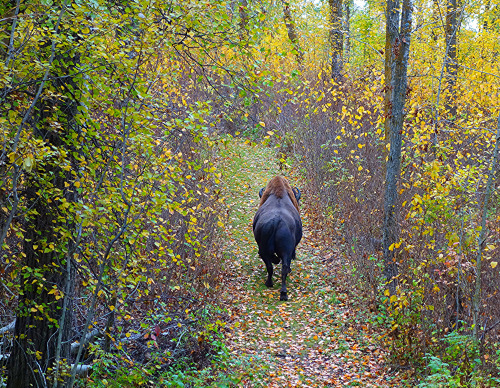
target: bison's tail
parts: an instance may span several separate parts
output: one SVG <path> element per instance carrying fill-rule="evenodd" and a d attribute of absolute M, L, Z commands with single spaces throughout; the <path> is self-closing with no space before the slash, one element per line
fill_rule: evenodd
<path fill-rule="evenodd" d="M 275 253 L 271 258 L 272 263 L 274 264 L 278 264 L 280 263 L 280 259 Z"/>

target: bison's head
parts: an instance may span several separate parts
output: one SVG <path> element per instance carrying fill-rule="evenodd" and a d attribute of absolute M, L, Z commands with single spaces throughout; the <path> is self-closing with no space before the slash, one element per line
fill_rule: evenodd
<path fill-rule="evenodd" d="M 301 196 L 301 192 L 297 187 L 293 187 L 292 190 L 294 194 L 297 201 L 298 203 Z M 259 192 L 259 198 L 262 198 L 262 196 L 265 190 L 265 188 L 261 188 Z"/>

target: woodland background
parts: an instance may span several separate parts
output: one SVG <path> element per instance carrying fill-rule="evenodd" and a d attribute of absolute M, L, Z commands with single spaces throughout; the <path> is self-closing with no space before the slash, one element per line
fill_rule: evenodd
<path fill-rule="evenodd" d="M 407 372 L 407 386 L 496 386 L 500 377 L 499 213 L 497 147 L 500 130 L 499 92 L 500 8 L 497 0 L 367 1 L 130 0 L 3 1 L 0 5 L 0 143 L 0 332 L 0 381 L 9 387 L 44 386 L 95 386 L 114 381 L 125 385 L 201 386 L 190 371 L 216 370 L 230 358 L 225 339 L 231 325 L 221 295 L 226 282 L 224 232 L 230 216 L 220 151 L 238 142 L 252 141 L 275 149 L 276 161 L 268 161 L 285 171 L 292 167 L 302 175 L 302 185 L 319 199 L 312 205 L 324 232 L 321 245 L 339 247 L 339 279 L 373 316 L 389 366 Z M 219 386 L 213 374 L 202 384 Z M 244 385 L 234 375 L 226 385 Z"/>

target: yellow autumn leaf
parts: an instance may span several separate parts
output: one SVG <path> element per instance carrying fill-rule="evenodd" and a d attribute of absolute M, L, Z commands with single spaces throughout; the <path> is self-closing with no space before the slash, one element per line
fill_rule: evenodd
<path fill-rule="evenodd" d="M 34 159 L 32 155 L 28 155 L 24 160 L 23 163 L 23 167 L 27 172 L 31 172 L 33 167 L 34 161 Z"/>

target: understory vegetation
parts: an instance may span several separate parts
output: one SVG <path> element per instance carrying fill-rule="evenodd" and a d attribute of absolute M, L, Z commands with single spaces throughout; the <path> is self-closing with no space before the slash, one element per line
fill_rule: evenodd
<path fill-rule="evenodd" d="M 165 387 L 303 386 L 492 387 L 500 384 L 500 236 L 498 145 L 500 137 L 499 6 L 496 1 L 406 1 L 397 8 L 412 7 L 411 41 L 402 39 L 399 46 L 387 46 L 384 13 L 389 2 L 313 1 L 94 1 L 8 0 L 0 3 L 0 386 Z M 251 231 L 260 188 L 278 173 L 303 190 L 301 211 L 305 232 L 289 279 L 290 302 L 278 302 L 278 290 L 264 288 L 264 271 Z M 400 167 L 396 204 L 397 238 L 388 248 L 394 258 L 387 262 L 384 250 L 384 198 L 391 147 L 387 123 L 393 116 L 385 54 L 409 48 Z M 398 270 L 394 277 L 387 276 L 388 263 Z"/>

